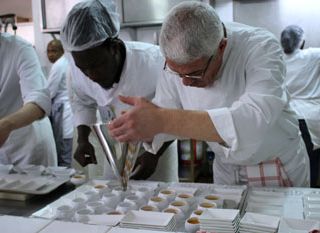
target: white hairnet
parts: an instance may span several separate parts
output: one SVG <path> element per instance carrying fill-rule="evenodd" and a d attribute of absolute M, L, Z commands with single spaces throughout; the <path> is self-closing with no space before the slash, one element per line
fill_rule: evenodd
<path fill-rule="evenodd" d="M 63 44 L 65 50 L 70 51 L 81 51 L 101 45 L 107 38 L 112 38 L 117 37 L 120 28 L 120 24 L 118 15 L 116 12 L 116 6 L 112 0 L 89 0 L 78 3 L 74 6 L 69 13 L 65 21 L 61 31 L 61 40 Z"/>
<path fill-rule="evenodd" d="M 301 42 L 303 41 L 304 36 L 304 32 L 302 28 L 296 25 L 292 25 L 288 26 L 282 31 L 281 36 L 281 44 L 285 53 L 287 54 L 291 54 L 292 53 L 301 46 Z"/>

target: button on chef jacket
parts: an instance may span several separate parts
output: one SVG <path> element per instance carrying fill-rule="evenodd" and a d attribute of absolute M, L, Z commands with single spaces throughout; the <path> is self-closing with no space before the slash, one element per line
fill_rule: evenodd
<path fill-rule="evenodd" d="M 123 111 L 131 107 L 119 101 L 118 95 L 133 96 L 141 96 L 150 100 L 154 97 L 156 86 L 158 79 L 162 77 L 164 59 L 161 54 L 158 46 L 150 44 L 138 42 L 125 42 L 126 50 L 126 58 L 121 75 L 119 83 L 117 83 L 111 88 L 107 90 L 103 88 L 98 84 L 92 81 L 82 73 L 80 69 L 76 67 L 70 54 L 67 55 L 71 65 L 70 100 L 74 116 L 75 127 L 82 125 L 90 125 L 96 123 L 96 113 L 97 109 L 104 110 L 112 109 L 117 117 Z M 170 148 L 163 154 L 159 160 L 157 168 L 155 172 L 148 180 L 173 181 L 178 181 L 178 166 L 177 149 Z M 109 166 L 104 169 L 109 173 L 106 174 L 107 178 L 114 178 Z M 103 119 L 104 122 L 112 119 Z M 174 143 L 171 147 L 177 146 Z"/>
<path fill-rule="evenodd" d="M 237 177 L 241 180 L 245 180 L 245 165 L 253 165 L 279 157 L 289 178 L 295 186 L 309 186 L 309 162 L 306 150 L 299 132 L 298 122 L 292 111 L 287 108 L 288 102 L 285 93 L 281 87 L 285 71 L 281 48 L 275 37 L 265 30 L 236 23 L 226 24 L 228 41 L 223 57 L 223 63 L 213 85 L 205 88 L 200 88 L 184 86 L 180 78 L 171 74 L 166 74 L 159 82 L 155 98 L 153 102 L 158 105 L 169 108 L 180 108 L 188 110 L 202 110 L 207 111 L 219 134 L 224 141 L 226 145 L 211 142 L 207 143 L 216 155 L 213 167 L 214 171 L 214 181 L 218 184 L 238 184 Z M 158 134 L 153 141 L 152 148 L 156 149 L 166 135 Z M 194 122 L 195 126 L 202 122 Z"/>
<path fill-rule="evenodd" d="M 314 149 L 320 148 L 320 48 L 311 48 L 303 50 L 298 49 L 293 54 L 285 55 L 285 59 L 287 70 L 285 81 L 285 85 L 290 95 L 290 105 L 292 108 L 298 115 L 300 119 L 305 119 L 309 130 L 312 141 L 314 145 Z"/>
<path fill-rule="evenodd" d="M 5 33 L 1 33 L 0 40 L 0 119 L 19 110 L 25 104 L 31 102 L 36 104 L 42 108 L 48 116 L 51 107 L 49 91 L 45 88 L 46 81 L 41 70 L 40 64 L 36 55 L 34 48 L 28 43 L 17 36 L 10 35 Z M 13 164 L 17 165 L 32 164 L 50 166 L 57 166 L 57 158 L 55 144 L 49 119 L 46 117 L 42 119 L 34 121 L 32 124 L 12 131 L 5 143 L 0 149 L 0 163 L 5 164 Z"/>

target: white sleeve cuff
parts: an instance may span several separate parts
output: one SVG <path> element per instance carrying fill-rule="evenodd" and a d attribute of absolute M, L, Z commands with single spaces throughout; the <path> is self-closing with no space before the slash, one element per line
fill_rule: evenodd
<path fill-rule="evenodd" d="M 40 107 L 45 113 L 46 116 L 49 116 L 51 112 L 51 101 L 49 91 L 48 89 L 39 89 L 41 90 L 36 90 L 29 93 L 28 94 L 24 99 L 24 103 L 34 103 Z"/>
<path fill-rule="evenodd" d="M 174 135 L 163 134 L 159 134 L 155 136 L 152 142 L 153 143 L 143 143 L 145 150 L 151 153 L 156 154 L 158 151 L 162 146 L 164 142 L 174 140 L 178 138 L 173 136 Z"/>
<path fill-rule="evenodd" d="M 75 127 L 76 127 L 80 125 L 87 125 L 89 126 L 96 123 L 97 119 L 96 114 L 96 110 L 92 109 L 88 109 L 86 110 L 78 111 L 74 113 L 74 122 Z"/>
<path fill-rule="evenodd" d="M 220 109 L 215 109 L 209 110 L 207 111 L 218 133 L 223 140 L 224 140 L 225 144 L 219 144 L 227 150 L 228 152 L 230 148 L 234 151 L 238 146 L 237 141 L 237 134 L 232 117 L 232 115 L 229 109 L 227 108 L 218 108 Z"/>

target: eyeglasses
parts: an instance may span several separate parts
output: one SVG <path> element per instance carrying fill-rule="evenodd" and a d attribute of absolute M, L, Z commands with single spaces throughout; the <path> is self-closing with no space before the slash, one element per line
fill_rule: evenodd
<path fill-rule="evenodd" d="M 201 73 L 202 74 L 197 75 L 181 74 L 174 71 L 170 69 L 171 68 L 167 66 L 167 62 L 165 61 L 164 65 L 163 70 L 171 74 L 179 76 L 181 78 L 198 79 L 199 79 L 203 78 L 210 64 L 213 57 L 213 55 L 211 55 L 205 67 Z"/>

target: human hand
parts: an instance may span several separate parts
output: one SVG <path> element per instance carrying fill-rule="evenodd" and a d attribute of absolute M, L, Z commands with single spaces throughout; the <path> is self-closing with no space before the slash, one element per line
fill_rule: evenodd
<path fill-rule="evenodd" d="M 131 179 L 140 180 L 145 180 L 147 179 L 155 172 L 159 158 L 159 156 L 154 154 L 148 153 L 150 152 L 145 152 L 137 158 L 135 165 L 132 172 L 133 175 L 129 178 Z"/>
<path fill-rule="evenodd" d="M 310 231 L 308 232 L 310 233 L 320 233 L 320 229 L 314 229 Z"/>
<path fill-rule="evenodd" d="M 89 141 L 83 141 L 85 142 L 80 142 L 79 141 L 78 146 L 74 154 L 74 159 L 83 167 L 87 166 L 89 164 L 97 164 L 94 148 Z"/>
<path fill-rule="evenodd" d="M 161 127 L 162 125 L 156 111 L 160 109 L 160 108 L 149 101 L 141 97 L 131 97 L 119 96 L 119 99 L 123 102 L 134 107 L 123 113 L 109 124 L 108 127 L 111 136 L 117 140 L 121 142 L 132 141 L 132 142 L 141 141 L 150 141 L 154 136 L 156 134 L 161 132 Z"/>
<path fill-rule="evenodd" d="M 11 129 L 9 124 L 4 120 L 0 120 L 0 147 L 5 143 L 9 136 L 12 130 Z"/>

